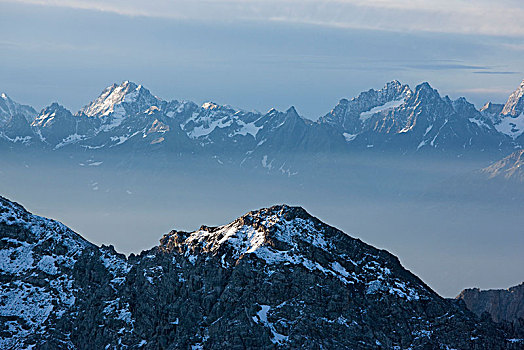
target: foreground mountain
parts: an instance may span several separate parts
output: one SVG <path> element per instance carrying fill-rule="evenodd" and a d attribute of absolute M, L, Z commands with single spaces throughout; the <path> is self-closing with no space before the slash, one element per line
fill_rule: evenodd
<path fill-rule="evenodd" d="M 76 349 L 97 348 L 194 348 L 334 348 L 367 349 L 520 349 L 523 345 L 522 340 L 516 339 L 510 328 L 487 319 L 480 320 L 460 302 L 442 298 L 401 265 L 396 257 L 353 238 L 313 217 L 299 207 L 278 206 L 251 212 L 224 226 L 202 228 L 193 232 L 172 231 L 161 239 L 159 246 L 127 258 L 110 247 L 97 247 L 57 222 L 32 215 L 19 205 L 0 197 L 0 250 L 1 258 L 0 317 L 0 348 Z"/>
<path fill-rule="evenodd" d="M 468 308 L 476 314 L 480 316 L 484 313 L 488 313 L 495 322 L 511 322 L 518 331 L 524 334 L 524 283 L 508 289 L 488 290 L 481 290 L 478 288 L 466 289 L 461 292 L 457 297 L 465 302 Z"/>
<path fill-rule="evenodd" d="M 342 99 L 332 111 L 315 121 L 302 118 L 292 106 L 284 112 L 272 109 L 266 113 L 244 111 L 230 106 L 207 102 L 200 106 L 190 101 L 166 101 L 154 96 L 147 88 L 125 80 L 122 84 L 114 84 L 103 90 L 99 96 L 74 114 L 55 102 L 38 113 L 30 107 L 18 104 L 4 94 L 0 100 L 0 137 L 10 148 L 20 145 L 31 146 L 46 150 L 87 151 L 101 153 L 111 151 L 144 155 L 153 151 L 165 154 L 186 155 L 200 154 L 213 159 L 270 168 L 279 168 L 295 156 L 301 154 L 362 152 L 375 150 L 411 154 L 425 152 L 454 155 L 475 154 L 489 154 L 504 155 L 524 146 L 522 121 L 524 85 L 520 86 L 509 98 L 505 105 L 487 104 L 479 111 L 463 97 L 453 101 L 448 96 L 443 97 L 426 82 L 413 88 L 396 81 L 389 82 L 380 90 L 371 89 L 352 99 Z"/>

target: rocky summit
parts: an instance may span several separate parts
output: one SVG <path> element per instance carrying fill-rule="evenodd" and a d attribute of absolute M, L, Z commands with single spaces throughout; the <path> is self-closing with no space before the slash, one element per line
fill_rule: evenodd
<path fill-rule="evenodd" d="M 110 247 L 94 245 L 58 222 L 32 215 L 21 206 L 0 197 L 0 348 L 71 349 L 234 349 L 256 348 L 359 349 L 522 349 L 524 344 L 507 325 L 485 318 L 478 318 L 462 301 L 442 298 L 400 264 L 399 259 L 386 251 L 375 248 L 320 221 L 301 208 L 281 205 L 250 212 L 222 227 L 203 227 L 193 232 L 172 231 L 161 238 L 159 245 L 138 255 L 123 256 Z"/>

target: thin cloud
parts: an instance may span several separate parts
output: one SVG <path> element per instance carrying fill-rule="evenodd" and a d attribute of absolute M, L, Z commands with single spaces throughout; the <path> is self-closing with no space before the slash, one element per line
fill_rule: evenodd
<path fill-rule="evenodd" d="M 278 0 L 207 0 L 203 1 L 193 0 L 151 0 L 147 1 L 127 0 L 47 0 L 0 0 L 0 2 L 11 2 L 37 5 L 62 7 L 109 12 L 127 16 L 143 16 L 165 18 L 194 20 L 233 21 L 241 20 L 274 21 L 311 24 L 347 28 L 371 29 L 398 32 L 410 32 L 417 31 L 443 33 L 477 34 L 514 37 L 524 37 L 524 28 L 521 24 L 521 18 L 524 18 L 524 4 L 515 0 L 502 0 L 495 2 L 484 0 L 478 0 L 474 2 L 461 0 L 442 0 L 438 1 L 428 0 L 413 1 L 403 0 L 392 1 L 382 0 Z"/>
<path fill-rule="evenodd" d="M 521 72 L 511 71 L 475 71 L 472 73 L 477 74 L 479 74 L 504 75 L 523 74 Z"/>
<path fill-rule="evenodd" d="M 472 65 L 456 63 L 431 63 L 427 64 L 418 64 L 406 65 L 406 67 L 414 69 L 433 70 L 482 70 L 489 69 L 492 67 L 484 66 Z"/>

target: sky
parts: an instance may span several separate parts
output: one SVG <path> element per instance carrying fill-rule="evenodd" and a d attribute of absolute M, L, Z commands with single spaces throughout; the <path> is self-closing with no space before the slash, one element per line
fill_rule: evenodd
<path fill-rule="evenodd" d="M 524 16 L 524 3 L 516 0 L 489 1 L 431 0 L 408 1 L 368 0 L 278 0 L 137 1 L 133 0 L 56 0 L 46 1 L 32 0 L 12 1 L 0 0 L 0 89 L 18 102 L 33 105 L 37 110 L 57 101 L 74 112 L 94 99 L 106 86 L 128 80 L 144 85 L 154 94 L 165 99 L 192 100 L 198 103 L 210 101 L 263 112 L 271 108 L 286 109 L 293 104 L 304 117 L 315 119 L 329 112 L 341 98 L 351 98 L 370 88 L 379 88 L 395 78 L 414 87 L 425 80 L 451 99 L 463 96 L 479 107 L 487 101 L 503 103 L 524 77 L 524 26 L 519 22 Z"/>

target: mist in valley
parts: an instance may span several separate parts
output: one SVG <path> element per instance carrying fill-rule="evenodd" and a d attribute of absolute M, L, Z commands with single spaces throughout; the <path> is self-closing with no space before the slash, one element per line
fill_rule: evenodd
<path fill-rule="evenodd" d="M 95 244 L 113 244 L 119 253 L 136 253 L 156 245 L 161 236 L 173 229 L 191 231 L 203 225 L 212 226 L 226 224 L 249 211 L 282 203 L 302 207 L 321 220 L 374 246 L 385 249 L 398 256 L 403 265 L 443 296 L 454 297 L 465 287 L 504 288 L 521 283 L 524 259 L 519 248 L 524 245 L 522 204 L 505 196 L 498 196 L 498 187 L 475 184 L 475 171 L 490 164 L 488 157 L 478 159 L 399 156 L 366 152 L 341 156 L 334 155 L 296 156 L 292 162 L 269 168 L 268 164 L 242 167 L 219 159 L 182 158 L 168 160 L 164 158 L 130 159 L 124 155 L 70 154 L 5 154 L 0 171 L 1 194 L 18 202 L 34 213 L 61 221 Z"/>

